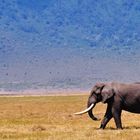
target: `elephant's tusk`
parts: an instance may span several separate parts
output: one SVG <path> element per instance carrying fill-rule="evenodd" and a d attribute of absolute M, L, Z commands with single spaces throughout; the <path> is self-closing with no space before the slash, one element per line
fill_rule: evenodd
<path fill-rule="evenodd" d="M 77 115 L 80 115 L 86 113 L 93 108 L 94 104 L 91 104 L 88 108 L 83 111 L 75 113 L 73 114 Z"/>

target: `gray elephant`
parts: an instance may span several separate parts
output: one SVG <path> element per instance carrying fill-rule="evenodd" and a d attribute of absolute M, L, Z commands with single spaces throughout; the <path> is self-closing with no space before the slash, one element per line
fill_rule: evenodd
<path fill-rule="evenodd" d="M 128 84 L 115 82 L 110 82 L 112 83 L 98 83 L 94 86 L 88 99 L 87 107 L 89 107 L 85 110 L 74 114 L 80 115 L 78 114 L 83 114 L 88 112 L 88 115 L 94 120 L 99 120 L 93 115 L 92 110 L 95 107 L 96 103 L 100 102 L 107 103 L 107 109 L 101 124 L 100 128 L 103 129 L 105 128 L 107 124 L 111 119 L 113 117 L 115 121 L 116 126 L 118 129 L 122 129 L 121 114 L 122 110 L 128 111 L 134 113 L 140 113 L 140 82 Z"/>

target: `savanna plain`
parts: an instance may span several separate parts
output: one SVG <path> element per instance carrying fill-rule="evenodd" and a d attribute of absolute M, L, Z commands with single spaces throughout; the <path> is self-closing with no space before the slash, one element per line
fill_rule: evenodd
<path fill-rule="evenodd" d="M 14 97 L 0 97 L 0 140 L 4 139 L 11 140 L 95 140 L 93 139 L 99 140 L 103 139 L 104 140 L 129 140 L 127 139 L 136 140 L 140 140 L 140 115 L 126 112 L 122 111 L 122 119 L 124 130 L 116 130 L 113 118 L 108 124 L 105 130 L 98 130 L 101 121 L 93 121 L 89 118 L 87 114 L 82 115 L 78 116 L 73 115 L 73 113 L 85 109 L 88 97 L 88 93 L 87 95 L 83 95 L 49 96 L 36 96 Z M 99 103 L 94 109 L 94 114 L 100 118 L 103 118 L 106 109 L 106 105 Z"/>

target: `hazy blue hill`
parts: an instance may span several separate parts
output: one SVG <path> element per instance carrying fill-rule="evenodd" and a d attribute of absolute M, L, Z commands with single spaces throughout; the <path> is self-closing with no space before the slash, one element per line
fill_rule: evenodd
<path fill-rule="evenodd" d="M 74 88 L 90 87 L 95 82 L 101 80 L 106 80 L 108 81 L 113 79 L 125 81 L 139 80 L 140 68 L 138 68 L 140 57 L 139 58 L 140 46 L 140 1 L 136 0 L 119 0 L 115 1 L 111 0 L 68 0 L 70 1 L 63 0 L 59 1 L 55 0 L 44 0 L 40 1 L 34 0 L 0 0 L 0 75 L 1 73 L 0 83 L 5 84 L 14 83 L 14 82 L 23 84 L 22 88 L 28 87 L 29 88 L 33 86 L 26 86 L 35 82 L 37 87 L 61 87 L 61 88 L 65 87 Z"/>

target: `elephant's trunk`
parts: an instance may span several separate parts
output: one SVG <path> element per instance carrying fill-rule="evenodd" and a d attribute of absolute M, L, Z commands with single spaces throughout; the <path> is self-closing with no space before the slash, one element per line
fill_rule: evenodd
<path fill-rule="evenodd" d="M 96 102 L 96 98 L 92 97 L 89 97 L 87 107 L 87 109 L 83 110 L 84 111 L 73 113 L 76 115 L 80 115 L 85 113 L 89 113 L 88 114 L 90 117 L 91 118 L 94 120 L 100 120 L 94 116 L 92 112 L 92 110 L 95 106 Z"/>
<path fill-rule="evenodd" d="M 95 102 L 94 105 L 94 107 L 88 111 L 88 114 L 91 119 L 96 120 L 100 120 L 94 116 L 92 112 L 92 110 L 95 106 Z M 87 108 L 88 107 L 92 104 L 94 103 L 91 103 L 90 97 L 87 104 Z"/>

